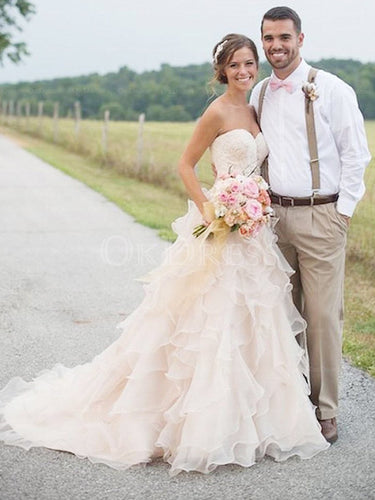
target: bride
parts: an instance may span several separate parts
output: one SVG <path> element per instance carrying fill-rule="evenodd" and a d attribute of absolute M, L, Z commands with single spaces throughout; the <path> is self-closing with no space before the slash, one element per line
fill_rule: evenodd
<path fill-rule="evenodd" d="M 307 372 L 305 352 L 295 339 L 296 334 L 303 337 L 305 324 L 292 304 L 288 274 L 292 272 L 276 247 L 274 233 L 264 224 L 257 235 L 245 237 L 238 231 L 230 232 L 219 250 L 214 237 L 193 236 L 194 228 L 202 222 L 208 226 L 213 220 L 206 210 L 212 191 L 203 191 L 194 173 L 194 167 L 208 146 L 218 174 L 247 175 L 258 168 L 267 154 L 267 147 L 247 100 L 247 94 L 255 82 L 258 68 L 258 57 L 255 45 L 246 36 L 231 34 L 224 37 L 214 48 L 215 79 L 227 85 L 225 93 L 211 104 L 201 118 L 179 163 L 179 170 L 190 197 L 188 212 L 172 224 L 178 239 L 167 251 L 163 262 L 149 277 L 143 302 L 122 324 L 123 333 L 114 343 L 88 363 L 69 369 L 59 365 L 43 372 L 28 383 L 16 377 L 0 392 L 0 440 L 27 449 L 36 445 L 66 451 L 120 469 L 161 457 L 171 465 L 170 475 L 185 471 L 210 472 L 219 465 L 232 463 L 248 467 L 267 454 L 281 462 L 294 454 L 307 459 L 328 447 L 315 416 L 315 410 L 308 397 L 309 389 L 304 376 Z"/>

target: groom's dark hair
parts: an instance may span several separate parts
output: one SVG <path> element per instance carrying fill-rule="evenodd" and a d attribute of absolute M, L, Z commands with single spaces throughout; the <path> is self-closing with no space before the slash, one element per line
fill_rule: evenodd
<path fill-rule="evenodd" d="M 297 13 L 292 9 L 288 7 L 284 6 L 275 7 L 267 11 L 264 15 L 261 24 L 261 33 L 263 33 L 263 24 L 264 20 L 271 20 L 273 21 L 289 19 L 293 21 L 297 34 L 301 34 L 301 20 Z"/>

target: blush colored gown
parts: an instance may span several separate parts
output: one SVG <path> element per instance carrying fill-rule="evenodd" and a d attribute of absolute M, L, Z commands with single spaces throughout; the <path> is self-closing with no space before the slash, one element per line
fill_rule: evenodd
<path fill-rule="evenodd" d="M 31 383 L 18 378 L 12 379 L 0 394 L 0 439 L 6 443 L 23 447 L 41 446 L 65 451 L 120 469 L 161 457 L 171 465 L 169 474 L 174 475 L 183 470 L 208 473 L 219 465 L 231 463 L 249 467 L 266 454 L 281 462 L 294 454 L 308 459 L 329 446 L 321 434 L 313 406 L 308 397 L 309 388 L 302 373 L 307 373 L 305 352 L 296 341 L 296 335 L 304 335 L 305 323 L 292 304 L 288 274 L 291 270 L 277 248 L 272 230 L 265 226 L 255 238 L 245 239 L 236 232 L 230 234 L 221 252 L 214 251 L 212 241 L 192 236 L 193 228 L 202 221 L 195 204 L 190 201 L 187 213 L 172 224 L 178 239 L 166 252 L 162 263 L 149 277 L 143 302 L 121 325 L 123 332 L 117 340 L 89 363 L 70 368 L 59 365 L 38 375 Z M 267 153 L 267 148 L 261 133 L 255 139 L 247 130 L 235 129 L 217 137 L 211 147 L 211 154 L 219 175 L 231 169 L 232 173 L 249 172 L 260 165 Z"/>

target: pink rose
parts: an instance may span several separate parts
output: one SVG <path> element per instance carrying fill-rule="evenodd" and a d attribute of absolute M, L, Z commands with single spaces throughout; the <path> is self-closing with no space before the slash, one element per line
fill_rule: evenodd
<path fill-rule="evenodd" d="M 240 190 L 240 184 L 236 182 L 233 182 L 233 184 L 231 184 L 230 188 L 233 193 L 239 192 Z"/>
<path fill-rule="evenodd" d="M 258 201 L 254 199 L 249 199 L 251 200 L 248 200 L 244 208 L 245 211 L 251 219 L 256 220 L 262 219 L 261 218 L 263 214 L 262 207 L 262 205 Z"/>
<path fill-rule="evenodd" d="M 235 216 L 229 213 L 228 213 L 224 216 L 224 220 L 227 225 L 231 227 L 232 226 L 235 224 Z"/>
<path fill-rule="evenodd" d="M 244 193 L 248 196 L 253 198 L 257 198 L 259 194 L 259 189 L 257 184 L 253 179 L 249 179 L 245 182 L 244 187 Z"/>
<path fill-rule="evenodd" d="M 271 202 L 268 192 L 265 190 L 261 190 L 258 197 L 258 201 L 263 204 L 268 206 L 272 203 Z"/>
<path fill-rule="evenodd" d="M 250 236 L 251 233 L 250 228 L 245 225 L 241 225 L 243 226 L 240 226 L 239 231 L 242 236 L 246 237 Z"/>
<path fill-rule="evenodd" d="M 226 202 L 231 205 L 237 204 L 236 203 L 237 199 L 236 196 L 232 195 L 229 195 L 227 198 Z"/>

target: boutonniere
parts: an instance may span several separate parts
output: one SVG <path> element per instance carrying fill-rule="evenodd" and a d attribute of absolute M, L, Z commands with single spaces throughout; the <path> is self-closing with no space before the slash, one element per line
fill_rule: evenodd
<path fill-rule="evenodd" d="M 302 91 L 304 92 L 305 96 L 305 98 L 311 101 L 315 101 L 319 96 L 319 93 L 317 92 L 317 88 L 315 84 L 314 83 L 306 82 L 302 85 Z"/>

